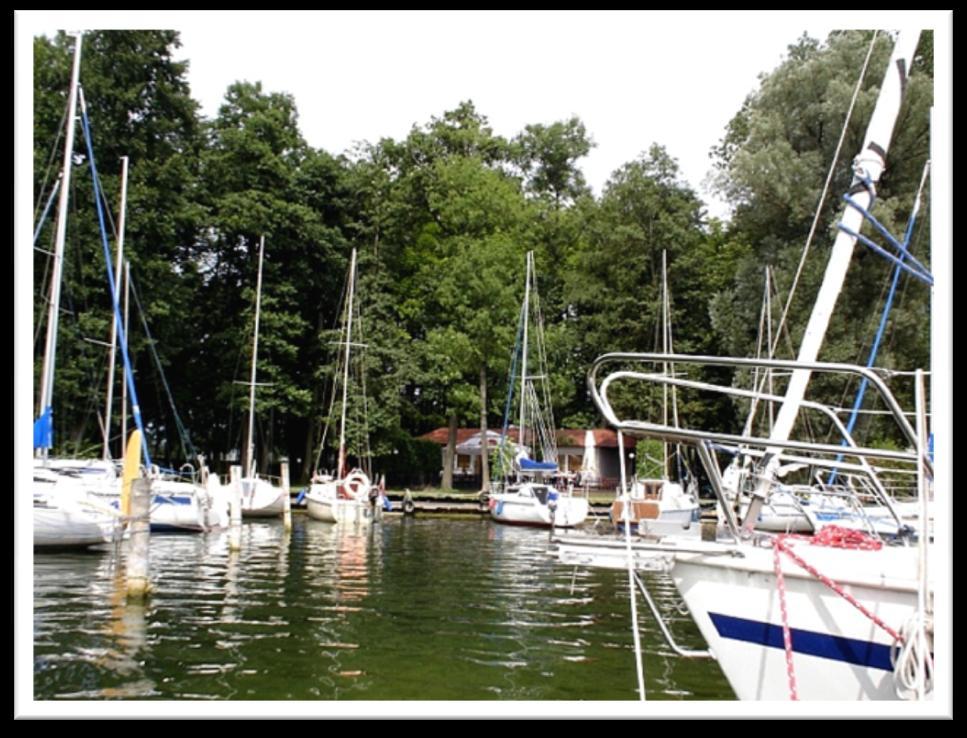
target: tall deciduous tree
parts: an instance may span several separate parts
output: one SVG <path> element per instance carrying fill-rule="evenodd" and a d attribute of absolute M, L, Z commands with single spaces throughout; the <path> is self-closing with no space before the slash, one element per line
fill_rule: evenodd
<path fill-rule="evenodd" d="M 718 187 L 736 209 L 729 238 L 750 245 L 749 254 L 737 264 L 733 283 L 714 297 L 713 312 L 715 328 L 734 352 L 753 354 L 763 293 L 764 265 L 772 266 L 778 285 L 777 304 L 785 304 L 841 135 L 844 131 L 842 148 L 823 207 L 818 214 L 818 225 L 786 323 L 791 338 L 780 345 L 780 355 L 793 356 L 797 347 L 824 272 L 828 248 L 836 236 L 835 224 L 844 208 L 841 198 L 852 178 L 851 160 L 859 152 L 892 48 L 890 35 L 879 33 L 850 121 L 845 118 L 873 36 L 869 32 L 835 32 L 823 43 L 804 37 L 789 48 L 786 60 L 765 77 L 729 125 L 724 138 L 713 154 L 719 172 Z M 902 236 L 929 149 L 929 110 L 932 100 L 932 38 L 926 32 L 912 66 L 887 163 L 872 213 L 894 233 Z M 859 245 L 819 357 L 826 360 L 865 363 L 893 266 Z M 929 294 L 922 286 L 910 283 L 895 306 L 885 353 L 881 353 L 881 363 L 904 368 L 929 364 Z M 930 240 L 922 231 L 913 246 L 916 257 L 929 261 L 923 245 Z M 849 388 L 827 386 L 828 392 L 849 393 Z M 829 380 L 819 377 L 813 384 L 819 387 Z M 829 394 L 830 400 L 841 401 L 844 396 Z"/>
<path fill-rule="evenodd" d="M 178 34 L 173 31 L 98 31 L 84 34 L 80 76 L 103 195 L 111 214 L 107 220 L 113 249 L 120 187 L 121 156 L 130 158 L 125 246 L 147 320 L 157 344 L 166 348 L 159 353 L 177 401 L 185 402 L 179 367 L 171 358 L 188 349 L 192 341 L 175 320 L 189 314 L 197 278 L 186 260 L 205 212 L 198 205 L 197 162 L 202 143 L 197 104 L 190 98 L 185 62 L 176 60 Z M 95 342 L 109 340 L 112 311 L 86 147 L 78 124 L 70 199 L 64 292 L 65 319 L 61 323 L 55 415 L 61 440 L 70 439 L 77 449 L 89 449 L 100 442 L 99 416 L 104 394 L 91 389 L 103 387 L 107 355 Z M 54 39 L 39 37 L 34 41 L 34 133 L 37 200 L 43 200 L 58 171 L 63 130 L 74 38 L 61 33 Z M 168 402 L 150 356 L 135 311 L 129 345 L 141 386 L 142 413 L 149 428 L 147 440 L 163 458 L 170 448 L 179 447 Z M 37 305 L 45 304 L 47 257 L 39 251 L 36 265 Z M 41 244 L 50 244 L 52 226 L 41 233 Z"/>
<path fill-rule="evenodd" d="M 206 284 L 199 297 L 205 307 L 198 327 L 201 347 L 195 361 L 208 367 L 208 402 L 201 402 L 202 387 L 198 387 L 200 406 L 211 412 L 204 427 L 221 429 L 210 441 L 221 453 L 240 447 L 241 411 L 248 412 L 238 382 L 247 380 L 252 344 L 252 317 L 259 237 L 265 235 L 266 245 L 258 367 L 259 381 L 267 384 L 257 390 L 257 409 L 265 430 L 259 445 L 265 463 L 271 454 L 302 458 L 306 452 L 303 436 L 317 410 L 318 362 L 324 354 L 317 337 L 320 325 L 328 325 L 335 312 L 346 240 L 342 234 L 338 205 L 325 201 L 328 193 L 338 202 L 344 174 L 332 158 L 307 146 L 299 133 L 296 108 L 290 95 L 263 92 L 260 84 L 236 83 L 230 87 L 218 116 L 212 123 L 202 168 L 211 220 L 198 257 Z"/>

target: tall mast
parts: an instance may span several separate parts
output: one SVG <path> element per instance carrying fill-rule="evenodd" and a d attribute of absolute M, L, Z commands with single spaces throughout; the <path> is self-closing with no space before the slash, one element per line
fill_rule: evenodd
<path fill-rule="evenodd" d="M 901 32 L 897 38 L 861 152 L 854 161 L 853 199 L 860 208 L 847 207 L 841 221 L 843 226 L 836 237 L 820 291 L 804 335 L 797 360 L 806 363 L 815 362 L 826 333 L 836 301 L 842 289 L 853 251 L 863 220 L 862 210 L 867 210 L 872 203 L 875 186 L 885 168 L 887 152 L 898 115 L 908 74 L 920 33 Z M 799 412 L 811 374 L 811 370 L 797 369 L 792 373 L 783 402 L 769 439 L 779 441 L 788 440 Z M 756 495 L 762 498 L 779 462 L 777 456 L 781 448 L 771 446 L 766 452 L 771 458 Z M 758 505 L 751 505 L 745 526 L 751 526 L 758 514 Z"/>
<path fill-rule="evenodd" d="M 74 140 L 82 41 L 82 34 L 77 34 L 68 106 L 67 125 L 63 162 L 63 179 L 59 196 L 54 259 L 52 274 L 51 297 L 49 309 L 44 359 L 41 377 L 41 390 L 38 405 L 38 417 L 47 413 L 52 404 L 57 337 L 66 229 L 67 209 Z M 38 449 L 38 455 L 42 458 L 48 458 L 48 448 Z"/>
<path fill-rule="evenodd" d="M 111 459 L 109 446 L 116 358 L 117 330 L 117 320 L 112 322 L 111 339 L 111 348 L 105 407 L 103 459 L 107 460 Z M 115 290 L 119 290 L 122 277 L 127 189 L 128 167 L 128 157 L 122 157 L 122 180 L 120 210 L 118 229 L 118 240 L 115 273 Z M 126 439 L 122 433 L 122 448 Z M 125 335 L 127 335 L 127 326 L 125 326 Z"/>
<path fill-rule="evenodd" d="M 124 263 L 124 283 L 125 287 L 123 313 L 124 332 L 125 336 L 129 335 L 129 303 L 130 281 L 130 262 L 126 260 Z M 121 427 L 122 449 L 124 448 L 123 443 L 127 436 L 127 418 L 128 414 L 127 387 L 127 382 L 122 382 L 121 387 Z"/>
<path fill-rule="evenodd" d="M 352 250 L 349 278 L 349 289 L 346 306 L 346 339 L 344 363 L 343 390 L 340 435 L 340 442 L 337 472 L 337 478 L 342 479 L 345 472 L 345 458 L 346 440 L 345 436 L 346 426 L 346 411 L 348 391 L 348 380 L 352 326 L 352 316 L 354 297 L 354 290 L 356 259 L 356 249 Z"/>
<path fill-rule="evenodd" d="M 253 347 L 251 367 L 249 402 L 248 434 L 243 463 L 243 469 L 245 474 L 253 473 L 254 443 L 255 395 L 256 379 L 256 371 L 258 347 L 262 271 L 264 251 L 264 234 L 260 240 L 255 313 Z"/>
<path fill-rule="evenodd" d="M 668 304 L 667 277 L 667 250 L 663 249 L 662 254 L 662 351 L 666 356 L 669 352 L 669 342 L 670 320 Z M 663 474 L 666 479 L 670 479 L 669 465 L 668 443 L 666 439 L 663 443 Z M 663 382 L 663 424 L 668 427 L 668 384 Z M 668 363 L 663 363 L 662 373 L 668 375 Z"/>
<path fill-rule="evenodd" d="M 528 340 L 529 306 L 531 278 L 531 269 L 533 252 L 528 252 L 526 256 L 525 285 L 525 293 L 523 311 L 524 320 L 523 329 L 520 408 L 519 419 L 519 443 L 522 448 L 525 444 L 525 418 L 526 396 Z"/>

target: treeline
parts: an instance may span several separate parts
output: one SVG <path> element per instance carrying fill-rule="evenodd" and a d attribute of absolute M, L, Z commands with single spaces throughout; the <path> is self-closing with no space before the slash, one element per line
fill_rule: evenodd
<path fill-rule="evenodd" d="M 601 423 L 584 387 L 588 367 L 603 352 L 660 350 L 662 254 L 666 253 L 675 351 L 683 353 L 754 355 L 759 341 L 766 270 L 769 266 L 774 326 L 799 261 L 872 34 L 836 33 L 822 43 L 803 36 L 749 96 L 711 153 L 715 186 L 735 209 L 730 223 L 712 221 L 666 149 L 656 143 L 613 173 L 600 196 L 592 196 L 579 164 L 595 143 L 579 118 L 530 124 L 511 139 L 496 135 L 470 100 L 413 129 L 403 140 L 384 139 L 341 154 L 314 149 L 301 136 L 293 97 L 245 81 L 231 85 L 214 120 L 204 120 L 190 95 L 176 31 L 108 31 L 85 34 L 81 76 L 102 186 L 116 218 L 122 156 L 131 158 L 125 239 L 134 285 L 129 343 L 154 456 L 176 466 L 202 452 L 218 466 L 241 448 L 245 424 L 259 237 L 266 239 L 259 352 L 258 451 L 263 469 L 287 456 L 297 477 L 310 474 L 330 407 L 340 309 L 350 252 L 358 250 L 367 424 L 372 452 L 385 469 L 427 455 L 412 439 L 455 418 L 462 425 L 501 425 L 527 251 L 535 251 L 557 423 L 562 427 L 593 427 Z M 107 356 L 111 312 L 87 155 L 79 144 L 71 188 L 55 404 L 55 437 L 60 453 L 94 453 L 100 448 Z M 929 150 L 928 112 L 932 101 L 932 45 L 923 37 L 874 213 L 891 229 L 902 234 Z M 879 35 L 789 316 L 779 355 L 792 357 L 818 285 L 854 157 L 863 137 L 893 41 Z M 34 115 L 35 197 L 40 212 L 56 176 L 74 39 L 35 39 Z M 890 266 L 859 249 L 823 354 L 823 359 L 864 363 Z M 912 282 L 903 287 L 879 364 L 906 368 L 929 365 L 929 293 Z M 681 412 L 718 428 L 740 429 L 746 408 L 713 394 L 682 395 Z M 35 378 L 40 372 L 53 221 L 46 223 L 35 248 Z M 913 246 L 919 259 L 929 261 L 928 216 L 922 212 Z M 620 401 L 628 410 L 651 413 L 658 397 L 630 393 Z M 362 448 L 361 422 L 353 422 L 352 454 Z M 332 449 L 326 449 L 321 466 L 332 466 Z"/>

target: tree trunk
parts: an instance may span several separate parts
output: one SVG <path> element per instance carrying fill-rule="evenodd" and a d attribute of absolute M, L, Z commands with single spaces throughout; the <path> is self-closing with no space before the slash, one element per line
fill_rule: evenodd
<path fill-rule="evenodd" d="M 306 434 L 306 443 L 301 470 L 301 475 L 300 479 L 303 481 L 308 481 L 315 470 L 313 467 L 316 449 L 315 434 L 315 425 L 310 417 L 308 422 L 308 426 Z"/>
<path fill-rule="evenodd" d="M 481 403 L 480 418 L 481 440 L 481 491 L 489 493 L 490 487 L 489 464 L 489 446 L 487 442 L 487 389 L 486 366 L 482 364 L 480 370 L 480 397 Z"/>
<path fill-rule="evenodd" d="M 457 425 L 458 419 L 455 411 L 451 411 L 449 419 L 448 438 L 444 459 L 442 486 L 445 489 L 453 489 L 453 477 L 454 457 L 456 452 L 457 432 Z"/>

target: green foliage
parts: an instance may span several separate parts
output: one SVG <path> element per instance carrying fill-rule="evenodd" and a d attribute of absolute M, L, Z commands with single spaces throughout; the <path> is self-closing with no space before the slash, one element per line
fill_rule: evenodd
<path fill-rule="evenodd" d="M 726 238 L 750 248 L 735 253 L 732 284 L 720 285 L 711 300 L 713 327 L 722 344 L 734 355 L 754 355 L 764 289 L 764 266 L 771 265 L 777 283 L 773 320 L 776 324 L 788 294 L 845 120 L 849 104 L 871 41 L 870 32 L 834 32 L 824 44 L 805 37 L 790 48 L 787 60 L 763 80 L 730 124 L 721 144 L 713 153 L 719 174 L 718 187 L 736 209 Z M 836 235 L 834 225 L 844 209 L 840 197 L 852 179 L 850 163 L 860 148 L 892 46 L 889 35 L 878 35 L 866 76 L 844 136 L 841 152 L 797 292 L 790 307 L 779 355 L 793 358 L 824 272 L 827 252 Z M 928 152 L 929 109 L 932 102 L 932 36 L 927 32 L 922 38 L 889 151 L 888 168 L 880 184 L 872 214 L 902 239 Z M 892 271 L 891 265 L 859 244 L 819 359 L 865 364 Z M 903 277 L 904 288 L 890 318 L 888 344 L 876 364 L 904 368 L 929 365 L 929 290 Z M 836 402 L 854 392 L 856 388 L 821 381 L 813 382 L 819 396 Z M 920 258 L 927 258 L 928 214 L 923 210 L 911 251 Z M 864 231 L 879 239 L 868 225 Z M 902 391 L 901 400 L 911 399 Z"/>
<path fill-rule="evenodd" d="M 412 440 L 456 414 L 463 425 L 478 426 L 483 394 L 485 421 L 495 428 L 502 418 L 528 251 L 535 251 L 555 416 L 562 427 L 594 427 L 602 422 L 585 388 L 588 367 L 608 351 L 659 351 L 662 347 L 662 253 L 666 253 L 673 349 L 683 353 L 753 355 L 756 346 L 766 265 L 776 278 L 775 318 L 795 272 L 871 34 L 839 32 L 823 42 L 801 37 L 778 68 L 763 75 L 712 151 L 718 189 L 735 209 L 730 223 L 708 222 L 699 196 L 681 180 L 678 164 L 659 143 L 616 170 L 599 198 L 592 197 L 579 164 L 595 144 L 581 119 L 535 122 L 508 139 L 495 135 L 485 115 L 468 100 L 412 129 L 404 139 L 361 143 L 345 157 L 314 149 L 303 140 L 294 98 L 251 81 L 231 84 L 215 119 L 201 120 L 185 79 L 186 62 L 177 59 L 178 34 L 171 31 L 105 31 L 85 35 L 82 73 L 105 197 L 117 202 L 121 156 L 131 157 L 126 243 L 138 292 L 168 382 L 193 441 L 217 464 L 240 448 L 247 398 L 259 237 L 266 236 L 258 373 L 258 444 L 263 465 L 283 455 L 303 463 L 293 472 L 307 476 L 322 439 L 338 353 L 334 345 L 350 251 L 359 256 L 359 377 L 366 377 L 366 418 L 351 416 L 350 447 L 359 454 L 367 444 L 389 479 L 437 481 L 440 447 Z M 71 198 L 55 412 L 59 442 L 81 450 L 96 446 L 105 361 L 104 349 L 86 339 L 107 340 L 111 316 L 86 158 L 80 145 Z M 926 34 L 913 70 L 874 214 L 894 232 L 903 232 L 929 144 L 927 111 L 932 101 L 932 39 Z M 892 44 L 881 34 L 849 128 L 810 258 L 788 320 L 789 344 L 797 345 L 821 275 L 836 216 Z M 58 130 L 64 113 L 73 41 L 65 36 L 34 41 L 35 200 L 43 204 L 59 165 Z M 824 348 L 825 359 L 863 362 L 889 266 L 859 250 Z M 912 284 L 901 289 L 881 363 L 906 368 L 928 364 L 929 291 Z M 133 329 L 129 340 L 153 447 L 178 450 L 170 411 L 141 329 Z M 680 412 L 697 424 L 735 430 L 745 409 L 716 397 L 682 392 L 678 399 Z M 655 415 L 665 402 L 660 392 L 615 387 L 614 400 L 622 412 Z M 37 326 L 48 287 L 49 263 L 39 250 L 35 259 Z M 923 212 L 911 248 L 927 262 L 928 213 Z M 850 388 L 818 383 L 830 395 L 844 395 Z M 350 388 L 351 402 L 361 408 L 362 384 Z M 39 245 L 50 245 L 54 226 L 46 226 Z"/>
<path fill-rule="evenodd" d="M 410 437 L 398 429 L 392 439 L 392 444 L 385 452 L 374 459 L 374 473 L 386 475 L 388 485 L 396 490 L 406 486 L 438 485 L 441 466 L 441 447 L 435 443 Z"/>

